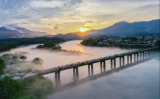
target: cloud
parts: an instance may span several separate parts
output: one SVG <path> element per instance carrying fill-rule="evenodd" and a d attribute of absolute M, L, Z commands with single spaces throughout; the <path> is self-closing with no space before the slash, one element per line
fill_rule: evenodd
<path fill-rule="evenodd" d="M 59 24 L 55 24 L 57 25 L 53 28 L 56 30 L 60 29 L 59 28 Z"/>
<path fill-rule="evenodd" d="M 85 21 L 85 23 L 95 23 L 92 21 Z"/>
<path fill-rule="evenodd" d="M 141 21 L 151 20 L 154 19 L 159 18 L 158 13 L 159 9 L 158 6 L 159 0 L 0 0 L 0 25 L 8 24 L 17 22 L 20 26 L 27 26 L 32 29 L 38 29 L 46 31 L 54 31 L 56 33 L 60 32 L 65 33 L 78 30 L 84 26 L 85 25 L 87 26 L 83 27 L 97 29 L 106 27 L 120 21 L 127 20 L 130 22 L 142 20 Z M 67 26 L 62 26 L 62 24 L 67 24 Z M 54 22 L 51 21 L 54 20 Z M 38 27 L 40 28 L 35 28 Z"/>
<path fill-rule="evenodd" d="M 48 1 L 44 0 L 42 0 L 36 1 L 34 0 L 30 2 L 31 7 L 40 8 L 53 8 L 58 7 L 64 9 L 76 8 L 82 6 L 83 4 L 82 5 L 83 1 L 81 0 L 57 0 L 51 1 L 53 0 L 46 0 Z"/>
<path fill-rule="evenodd" d="M 84 5 L 82 0 L 66 0 L 66 1 L 63 5 L 64 8 L 76 8 Z"/>
<path fill-rule="evenodd" d="M 94 28 L 90 26 L 89 26 L 85 26 L 82 28 Z"/>
<path fill-rule="evenodd" d="M 17 32 L 21 33 L 25 33 L 23 32 L 22 31 L 17 29 L 17 27 L 20 27 L 16 24 L 18 23 L 14 23 L 12 24 L 7 25 L 9 24 L 7 24 L 2 27 L 5 27 L 7 29 L 19 31 Z"/>
<path fill-rule="evenodd" d="M 59 7 L 63 5 L 63 2 L 59 1 L 34 1 L 30 2 L 30 4 L 32 7 L 39 8 L 52 8 Z"/>

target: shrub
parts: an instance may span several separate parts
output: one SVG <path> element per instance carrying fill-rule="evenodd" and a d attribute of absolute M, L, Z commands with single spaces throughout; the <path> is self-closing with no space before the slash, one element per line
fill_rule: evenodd
<path fill-rule="evenodd" d="M 25 56 L 21 56 L 20 59 L 25 60 L 28 58 Z"/>
<path fill-rule="evenodd" d="M 25 70 L 27 72 L 31 72 L 32 70 L 33 69 L 29 68 Z"/>

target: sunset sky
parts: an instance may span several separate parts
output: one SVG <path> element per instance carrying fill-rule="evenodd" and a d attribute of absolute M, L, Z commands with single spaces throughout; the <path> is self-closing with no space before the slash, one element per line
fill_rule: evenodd
<path fill-rule="evenodd" d="M 107 27 L 112 25 L 117 22 L 122 21 L 132 22 L 139 21 L 149 21 L 155 19 L 159 19 L 159 0 L 0 0 L 0 26 L 6 25 L 9 24 L 13 24 L 30 29 L 30 30 L 47 32 L 51 34 L 64 33 L 75 32 L 80 30 L 81 28 L 89 30 L 94 29 L 99 29 Z"/>

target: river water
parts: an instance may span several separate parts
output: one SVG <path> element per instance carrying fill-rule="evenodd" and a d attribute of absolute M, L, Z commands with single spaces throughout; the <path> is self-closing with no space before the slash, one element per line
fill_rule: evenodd
<path fill-rule="evenodd" d="M 155 58 L 154 59 L 141 63 L 126 69 L 120 70 L 120 71 L 109 74 L 105 74 L 102 76 L 96 76 L 93 81 L 88 76 L 88 68 L 89 67 L 85 66 L 79 68 L 79 79 L 85 79 L 85 81 L 85 83 L 79 85 L 78 81 L 77 81 L 74 87 L 68 86 L 65 90 L 58 92 L 52 94 L 47 97 L 50 99 L 159 99 L 159 60 Z M 12 50 L 1 53 L 1 55 L 5 53 L 13 53 L 21 51 L 27 52 L 29 53 L 28 58 L 28 60 L 32 60 L 36 57 L 42 58 L 44 61 L 43 68 L 45 69 L 59 66 L 72 63 L 103 57 L 130 51 L 136 50 L 138 49 L 123 49 L 116 47 L 91 47 L 85 46 L 78 44 L 82 41 L 78 40 L 74 40 L 76 41 L 70 41 L 60 44 L 62 48 L 63 49 L 82 52 L 82 54 L 64 52 L 60 52 L 45 50 L 33 49 L 38 45 L 35 45 L 25 46 L 13 49 Z M 73 81 L 74 83 L 73 76 L 73 71 L 71 68 L 70 70 L 66 70 L 61 72 L 61 85 L 72 84 Z M 94 75 L 98 75 L 101 74 L 100 69 L 100 63 L 95 63 L 94 65 L 93 63 L 94 71 Z M 53 83 L 55 87 L 55 74 L 53 73 L 51 74 L 43 75 L 48 78 L 53 82 Z M 110 65 L 110 61 L 106 61 L 106 70 L 104 71 L 108 71 L 111 69 Z M 117 59 L 117 67 L 120 67 L 118 63 L 119 59 Z"/>

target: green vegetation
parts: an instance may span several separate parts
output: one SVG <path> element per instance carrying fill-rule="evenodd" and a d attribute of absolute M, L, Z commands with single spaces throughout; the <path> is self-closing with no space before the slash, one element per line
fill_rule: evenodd
<path fill-rule="evenodd" d="M 60 45 L 58 45 L 51 48 L 53 50 L 61 50 L 62 49 Z"/>
<path fill-rule="evenodd" d="M 40 58 L 37 58 L 33 59 L 32 63 L 37 64 L 43 64 L 44 63 L 42 59 Z"/>
<path fill-rule="evenodd" d="M 33 69 L 29 68 L 25 70 L 27 72 L 31 72 L 32 70 Z"/>
<path fill-rule="evenodd" d="M 23 83 L 24 88 L 21 94 L 21 97 L 23 96 L 24 97 L 24 96 L 27 97 L 36 97 L 38 99 L 43 99 L 41 98 L 48 94 L 52 92 L 53 88 L 53 85 L 51 81 L 47 79 L 42 76 L 39 76 L 35 78 L 30 78 L 22 80 L 21 81 L 22 85 Z M 19 98 L 19 99 L 23 99 L 23 98 Z"/>
<path fill-rule="evenodd" d="M 51 93 L 53 89 L 53 85 L 51 81 L 47 79 L 42 76 L 39 76 L 35 78 L 29 78 L 25 79 L 17 80 L 12 79 L 11 77 L 6 75 L 7 76 L 1 77 L 0 78 L 0 99 L 46 99 L 45 96 L 50 93 Z M 1 74 L 3 73 L 3 69 L 5 65 L 4 61 L 0 59 L 0 70 Z M 32 69 L 27 69 L 27 71 L 29 71 Z"/>
<path fill-rule="evenodd" d="M 36 58 L 32 61 L 39 61 L 40 59 L 41 58 Z"/>
<path fill-rule="evenodd" d="M 4 74 L 3 73 L 3 69 L 5 68 L 5 64 L 4 60 L 0 59 L 0 75 Z"/>
<path fill-rule="evenodd" d="M 159 39 L 156 43 L 157 46 L 160 46 L 160 41 Z"/>
<path fill-rule="evenodd" d="M 8 76 L 5 77 L 1 79 L 0 80 L 0 99 L 46 99 L 45 96 L 46 95 L 52 92 L 53 88 L 53 85 L 51 81 L 47 79 L 42 76 L 37 77 L 35 78 L 31 78 L 20 80 L 15 80 Z"/>
<path fill-rule="evenodd" d="M 17 56 L 13 56 L 12 59 L 17 59 Z"/>
<path fill-rule="evenodd" d="M 39 45 L 35 48 L 51 48 L 51 50 L 61 50 L 61 46 L 60 45 L 56 45 L 56 43 L 54 42 L 47 42 L 42 45 Z"/>
<path fill-rule="evenodd" d="M 25 56 L 20 56 L 20 59 L 25 60 L 28 58 Z"/>
<path fill-rule="evenodd" d="M 126 40 L 137 41 L 139 39 L 136 37 L 124 37 L 126 38 L 122 38 L 122 40 Z M 144 40 L 144 37 L 143 38 Z"/>
<path fill-rule="evenodd" d="M 87 39 L 84 39 L 81 43 L 81 44 L 86 45 L 88 45 L 89 42 L 92 42 L 93 39 L 91 38 Z"/>
<path fill-rule="evenodd" d="M 23 84 L 18 80 L 14 80 L 8 76 L 5 77 L 0 79 L 0 99 L 15 99 L 19 97 L 23 88 Z"/>
<path fill-rule="evenodd" d="M 9 50 L 13 48 L 15 48 L 19 46 L 26 45 L 36 44 L 40 44 L 45 43 L 45 46 L 53 46 L 49 44 L 51 43 L 47 43 L 50 42 L 54 42 L 55 44 L 58 43 L 65 42 L 65 40 L 63 39 L 53 37 L 49 38 L 45 37 L 38 37 L 36 38 L 16 38 L 4 39 L 0 39 L 0 52 L 3 51 Z"/>

